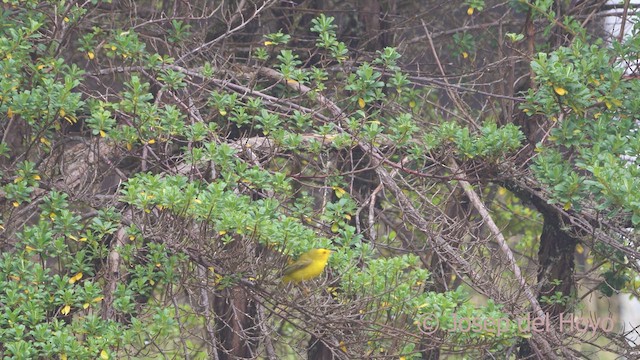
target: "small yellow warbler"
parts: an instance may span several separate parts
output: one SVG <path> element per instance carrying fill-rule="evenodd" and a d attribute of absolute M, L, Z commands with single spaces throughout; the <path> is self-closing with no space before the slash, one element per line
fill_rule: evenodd
<path fill-rule="evenodd" d="M 323 271 L 328 261 L 331 251 L 326 249 L 313 249 L 303 254 L 293 263 L 284 268 L 283 275 L 283 283 L 295 282 L 296 283 L 318 277 Z"/>

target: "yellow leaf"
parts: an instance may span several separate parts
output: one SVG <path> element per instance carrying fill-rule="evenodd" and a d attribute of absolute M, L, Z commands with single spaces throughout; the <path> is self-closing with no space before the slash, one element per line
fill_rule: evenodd
<path fill-rule="evenodd" d="M 25 248 L 27 252 L 28 253 L 29 253 L 35 250 L 36 249 L 28 245 L 27 244 Z"/>
<path fill-rule="evenodd" d="M 222 236 L 228 233 L 227 232 L 226 230 L 220 230 L 218 233 L 219 236 Z"/>
<path fill-rule="evenodd" d="M 346 214 L 344 215 L 345 219 L 350 220 L 352 219 L 350 218 L 352 218 L 350 214 Z"/>
<path fill-rule="evenodd" d="M 468 58 L 469 54 L 466 52 L 462 52 L 462 56 L 464 59 Z"/>
<path fill-rule="evenodd" d="M 89 60 L 93 60 L 95 58 L 95 54 L 91 51 L 87 52 L 87 57 Z"/>
<path fill-rule="evenodd" d="M 622 101 L 621 101 L 617 99 L 611 99 L 611 101 L 607 100 L 604 101 L 604 103 L 607 107 L 607 109 L 610 109 L 614 107 L 620 107 L 618 106 L 622 105 Z"/>
<path fill-rule="evenodd" d="M 567 94 L 567 90 L 562 87 L 558 86 L 554 86 L 554 90 L 556 94 L 560 95 L 558 96 L 563 96 Z"/>
<path fill-rule="evenodd" d="M 346 192 L 345 190 L 340 187 L 334 186 L 333 189 L 336 195 L 336 197 L 341 198 L 343 197 Z"/>
<path fill-rule="evenodd" d="M 271 41 L 266 41 L 265 40 L 264 45 L 267 46 L 273 45 L 273 42 Z"/>
<path fill-rule="evenodd" d="M 300 83 L 297 81 L 292 79 L 288 79 L 286 80 L 287 84 L 292 85 L 297 85 Z"/>
<path fill-rule="evenodd" d="M 82 305 L 83 309 L 87 309 L 90 305 L 89 303 L 85 303 Z"/>
<path fill-rule="evenodd" d="M 109 357 L 108 353 L 104 350 L 103 349 L 100 353 L 100 359 L 104 360 L 108 360 L 109 358 Z"/>
<path fill-rule="evenodd" d="M 77 273 L 77 274 L 70 278 L 68 282 L 71 284 L 73 284 L 81 279 L 83 276 L 82 272 Z"/>
<path fill-rule="evenodd" d="M 64 315 L 70 314 L 69 313 L 71 309 L 72 308 L 68 305 L 66 305 L 61 309 L 61 313 Z"/>
<path fill-rule="evenodd" d="M 337 233 L 339 229 L 339 227 L 338 223 L 333 223 L 331 227 L 331 230 L 333 233 Z"/>
<path fill-rule="evenodd" d="M 472 16 L 474 12 L 474 8 L 473 7 L 469 7 L 467 10 L 467 15 L 471 16 L 471 14 Z"/>
<path fill-rule="evenodd" d="M 66 360 L 68 359 L 66 354 L 62 353 L 64 354 L 60 354 L 59 359 L 62 360 Z"/>
<path fill-rule="evenodd" d="M 64 109 L 61 108 L 59 111 L 59 115 L 62 117 L 65 117 L 66 113 Z"/>
<path fill-rule="evenodd" d="M 42 179 L 41 178 L 40 176 L 36 174 L 37 175 L 34 175 L 32 176 L 33 180 L 34 180 L 38 181 Z"/>
<path fill-rule="evenodd" d="M 161 263 L 157 263 L 154 265 L 158 268 L 161 267 Z"/>
<path fill-rule="evenodd" d="M 583 254 L 584 252 L 584 248 L 581 244 L 577 244 L 576 247 L 576 252 L 579 254 Z"/>
<path fill-rule="evenodd" d="M 24 178 L 21 176 L 19 176 L 14 179 L 14 183 L 18 183 L 22 181 Z"/>
<path fill-rule="evenodd" d="M 100 130 L 99 132 L 100 136 L 104 138 L 106 135 L 105 131 L 104 130 Z M 129 143 L 128 146 L 129 147 L 130 147 Z"/>
<path fill-rule="evenodd" d="M 365 106 L 365 102 L 363 98 L 359 98 L 358 100 L 358 104 L 361 109 L 363 109 Z"/>
<path fill-rule="evenodd" d="M 227 111 L 223 109 L 220 109 L 219 111 L 220 115 L 225 116 L 227 115 Z"/>
<path fill-rule="evenodd" d="M 7 110 L 7 115 L 10 119 L 11 118 L 14 116 L 14 113 L 12 109 L 11 108 L 10 106 Z"/>
<path fill-rule="evenodd" d="M 68 23 L 69 22 L 69 18 L 68 17 L 64 17 L 63 21 Z"/>
<path fill-rule="evenodd" d="M 157 141 L 155 139 L 151 139 L 146 143 L 151 144 L 153 144 Z"/>
<path fill-rule="evenodd" d="M 114 45 L 112 45 L 111 48 L 112 51 L 114 51 L 118 48 Z"/>
<path fill-rule="evenodd" d="M 129 235 L 129 240 L 131 241 L 135 240 L 135 236 L 133 235 Z"/>
<path fill-rule="evenodd" d="M 131 143 L 127 143 L 126 146 L 127 150 L 130 151 L 132 150 L 132 145 Z"/>
<path fill-rule="evenodd" d="M 342 341 L 340 341 L 339 346 L 342 351 L 346 353 L 347 351 L 347 349 L 345 343 Z"/>
<path fill-rule="evenodd" d="M 224 277 L 219 274 L 214 274 L 215 279 L 214 282 L 215 285 L 218 285 Z"/>
<path fill-rule="evenodd" d="M 17 207 L 21 204 L 19 202 L 15 201 L 11 204 L 15 207 Z"/>
<path fill-rule="evenodd" d="M 566 211 L 570 209 L 571 209 L 571 202 L 566 202 L 563 207 L 564 210 Z"/>
<path fill-rule="evenodd" d="M 588 265 L 592 265 L 593 263 L 593 259 L 592 257 L 588 257 L 586 261 L 586 262 Z"/>
<path fill-rule="evenodd" d="M 95 298 L 91 301 L 94 302 L 99 302 L 103 300 L 105 298 L 102 296 L 100 296 Z"/>

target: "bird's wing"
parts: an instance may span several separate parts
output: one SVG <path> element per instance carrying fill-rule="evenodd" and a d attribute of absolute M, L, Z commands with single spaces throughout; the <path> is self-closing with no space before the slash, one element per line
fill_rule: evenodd
<path fill-rule="evenodd" d="M 308 258 L 304 258 L 304 259 L 301 258 L 295 262 L 290 265 L 286 266 L 283 272 L 284 276 L 289 275 L 294 272 L 308 266 L 312 263 L 312 260 Z"/>

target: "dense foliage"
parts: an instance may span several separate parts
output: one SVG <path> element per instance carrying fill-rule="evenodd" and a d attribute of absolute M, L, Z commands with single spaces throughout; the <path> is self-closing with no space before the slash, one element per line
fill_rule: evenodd
<path fill-rule="evenodd" d="M 578 358 L 589 352 L 632 356 L 634 350 L 619 334 L 603 327 L 558 336 L 557 319 L 589 309 L 588 296 L 637 295 L 638 249 L 636 227 L 640 221 L 640 189 L 638 177 L 640 86 L 634 72 L 640 44 L 635 27 L 629 39 L 598 39 L 591 31 L 588 14 L 603 11 L 598 1 L 568 2 L 544 0 L 499 2 L 476 0 L 450 4 L 398 4 L 394 1 L 343 2 L 314 8 L 316 2 L 300 2 L 296 8 L 274 1 L 175 2 L 44 2 L 15 0 L 0 6 L 0 196 L 0 353 L 4 358 L 77 359 L 93 358 L 294 359 L 539 357 Z M 321 278 L 299 284 L 282 284 L 281 272 L 290 260 L 314 247 L 334 251 Z M 517 323 L 526 315 L 552 323 L 551 330 L 533 331 Z M 350 18 L 344 8 L 356 7 L 360 17 Z"/>

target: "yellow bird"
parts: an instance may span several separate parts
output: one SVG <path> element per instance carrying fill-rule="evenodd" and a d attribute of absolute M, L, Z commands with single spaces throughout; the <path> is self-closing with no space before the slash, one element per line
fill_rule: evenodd
<path fill-rule="evenodd" d="M 283 275 L 284 275 L 282 279 L 284 283 L 292 282 L 296 283 L 318 277 L 323 271 L 328 261 L 331 251 L 327 249 L 313 249 L 303 254 L 293 263 L 284 268 Z"/>

